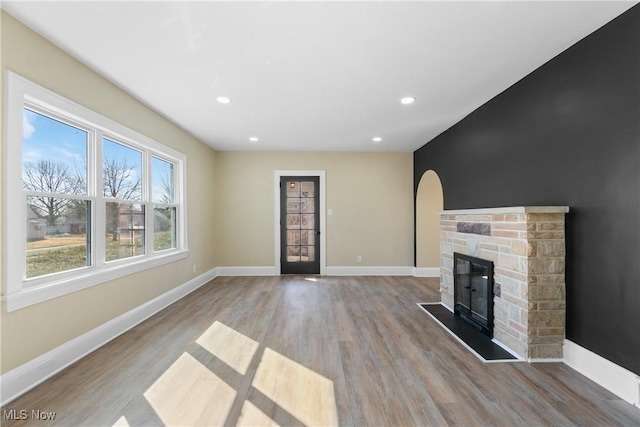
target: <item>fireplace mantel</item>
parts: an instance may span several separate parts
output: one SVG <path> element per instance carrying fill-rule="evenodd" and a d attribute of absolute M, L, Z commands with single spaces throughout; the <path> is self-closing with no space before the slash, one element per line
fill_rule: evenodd
<path fill-rule="evenodd" d="M 566 206 L 519 206 L 505 207 L 440 211 L 441 237 L 441 302 L 449 308 L 453 307 L 453 253 L 457 252 L 493 261 L 495 282 L 494 297 L 494 339 L 525 359 L 561 359 L 565 332 L 565 215 L 570 209 Z"/>
<path fill-rule="evenodd" d="M 569 206 L 517 206 L 515 207 L 503 207 L 483 208 L 471 209 L 449 210 L 440 211 L 439 215 L 472 215 L 495 214 L 499 215 L 504 214 L 527 214 L 525 213 L 537 214 L 550 213 L 548 214 L 559 213 L 569 213 Z"/>

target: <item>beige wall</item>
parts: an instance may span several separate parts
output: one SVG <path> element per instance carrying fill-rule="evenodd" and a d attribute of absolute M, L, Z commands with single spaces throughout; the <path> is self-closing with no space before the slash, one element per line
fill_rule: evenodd
<path fill-rule="evenodd" d="M 1 352 L 0 372 L 5 373 L 192 279 L 192 266 L 196 264 L 198 274 L 219 266 L 274 266 L 274 169 L 326 169 L 327 207 L 333 209 L 333 216 L 327 216 L 327 266 L 413 266 L 413 228 L 412 153 L 325 153 L 215 152 L 170 122 L 21 24 L 3 11 L 1 31 L 1 67 L 3 72 L 8 69 L 90 109 L 184 153 L 187 157 L 187 186 L 189 255 L 187 259 L 109 282 L 9 313 L 3 308 L 0 314 Z M 355 263 L 358 255 L 364 257 L 361 264 Z"/>
<path fill-rule="evenodd" d="M 278 152 L 218 152 L 216 156 L 217 246 L 216 258 L 220 266 L 273 266 L 275 258 L 274 249 L 274 170 L 326 170 L 326 206 L 334 211 L 332 216 L 326 216 L 327 266 L 413 266 L 413 236 L 412 153 Z M 359 254 L 364 258 L 360 265 L 355 260 Z"/>
<path fill-rule="evenodd" d="M 214 240 L 214 197 L 207 197 L 214 186 L 215 152 L 141 103 L 21 24 L 3 11 L 1 31 L 1 48 L 2 72 L 8 69 L 117 122 L 178 150 L 187 155 L 187 191 L 190 253 L 187 259 L 93 287 L 9 313 L 3 309 L 1 315 L 1 328 L 2 342 L 0 371 L 4 373 L 116 317 L 193 278 L 192 265 L 196 264 L 199 273 L 215 268 Z M 3 214 L 8 207 L 2 206 Z"/>
<path fill-rule="evenodd" d="M 440 267 L 440 217 L 439 212 L 444 209 L 442 184 L 438 176 L 432 169 L 423 174 L 419 183 L 416 198 L 416 264 L 417 268 L 426 267 L 436 268 Z"/>

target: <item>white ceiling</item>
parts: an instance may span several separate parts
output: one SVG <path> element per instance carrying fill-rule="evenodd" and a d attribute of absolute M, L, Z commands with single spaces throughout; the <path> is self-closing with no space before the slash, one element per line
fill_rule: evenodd
<path fill-rule="evenodd" d="M 217 150 L 414 151 L 560 52 L 630 8 L 635 2 L 589 1 L 473 2 L 362 2 L 225 2 L 203 1 L 119 2 L 3 1 L 2 8 L 98 72 Z M 401 105 L 399 99 L 410 94 L 418 99 L 413 105 Z M 233 100 L 224 106 L 215 100 L 220 95 Z M 382 136 L 382 143 L 371 142 L 373 136 Z M 253 136 L 260 138 L 258 142 L 248 141 Z"/>

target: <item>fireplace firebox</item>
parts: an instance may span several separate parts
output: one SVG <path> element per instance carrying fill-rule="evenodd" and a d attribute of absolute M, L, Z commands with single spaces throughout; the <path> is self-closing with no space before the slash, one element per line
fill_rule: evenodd
<path fill-rule="evenodd" d="M 454 252 L 454 313 L 476 327 L 489 337 L 493 337 L 493 262 L 486 260 Z"/>

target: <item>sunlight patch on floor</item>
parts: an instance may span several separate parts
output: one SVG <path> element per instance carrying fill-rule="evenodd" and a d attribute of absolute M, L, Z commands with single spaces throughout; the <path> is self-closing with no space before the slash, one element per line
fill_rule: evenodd
<path fill-rule="evenodd" d="M 337 407 L 335 402 L 334 387 L 332 381 L 278 353 L 266 347 L 252 384 L 258 390 L 307 426 L 331 426 L 338 425 Z"/>
<path fill-rule="evenodd" d="M 113 427 L 130 427 L 130 425 L 128 422 L 128 421 L 125 416 L 121 416 L 112 426 Z"/>
<path fill-rule="evenodd" d="M 244 401 L 240 416 L 237 423 L 237 427 L 281 427 L 277 423 L 268 416 L 249 401 Z"/>
<path fill-rule="evenodd" d="M 251 385 L 283 410 L 287 412 L 299 422 L 307 426 L 338 426 L 338 415 L 333 382 L 310 369 L 269 348 L 265 348 L 262 354 L 258 353 L 259 344 L 241 333 L 221 323 L 216 321 L 196 340 L 198 344 L 252 382 Z M 277 422 L 251 402 L 237 395 L 237 391 L 215 374 L 215 364 L 209 368 L 189 354 L 185 352 L 166 370 L 143 395 L 165 426 L 208 426 L 234 424 L 235 419 L 228 420 L 231 409 L 238 398 L 242 400 L 242 407 L 237 422 L 237 426 L 258 426 L 271 427 L 278 426 Z M 261 357 L 256 371 L 246 374 L 253 359 Z M 129 426 L 124 415 L 113 426 Z"/>
<path fill-rule="evenodd" d="M 187 353 L 183 353 L 143 395 L 165 425 L 170 426 L 180 425 L 187 426 L 205 426 L 224 425 L 232 405 L 236 397 L 237 392 L 197 360 Z"/>
<path fill-rule="evenodd" d="M 214 355 L 226 363 L 242 375 L 246 374 L 248 368 L 259 345 L 257 342 L 227 326 L 217 321 L 216 321 L 195 341 L 201 346 Z"/>

